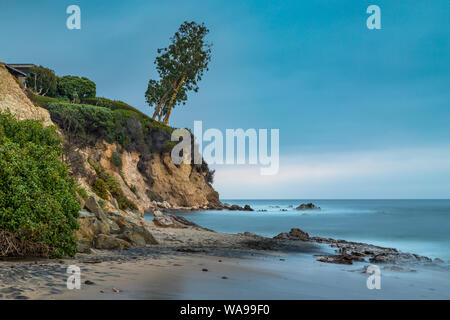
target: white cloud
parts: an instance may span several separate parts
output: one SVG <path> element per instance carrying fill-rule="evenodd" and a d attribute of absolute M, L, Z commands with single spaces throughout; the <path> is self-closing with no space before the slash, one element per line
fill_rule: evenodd
<path fill-rule="evenodd" d="M 261 176 L 259 167 L 251 166 L 224 166 L 216 167 L 215 186 L 222 198 L 450 198 L 450 145 L 440 147 L 393 149 L 370 151 L 319 153 L 312 153 L 301 155 L 281 156 L 279 173 L 272 176 Z"/>

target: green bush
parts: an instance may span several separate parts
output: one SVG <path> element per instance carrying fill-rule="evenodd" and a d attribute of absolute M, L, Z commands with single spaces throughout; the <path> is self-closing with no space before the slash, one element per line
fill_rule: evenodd
<path fill-rule="evenodd" d="M 13 234 L 23 243 L 31 247 L 38 244 L 47 248 L 50 255 L 54 257 L 60 257 L 66 255 L 73 256 L 76 252 L 77 243 L 73 231 L 78 228 L 77 218 L 80 207 L 75 196 L 75 183 L 68 175 L 67 167 L 61 160 L 61 139 L 57 136 L 55 127 L 44 128 L 40 122 L 32 120 L 18 121 L 10 114 L 0 113 L 0 229 Z M 20 255 L 19 251 L 15 254 Z"/>
<path fill-rule="evenodd" d="M 86 104 L 102 107 L 108 108 L 112 110 L 122 109 L 132 111 L 141 115 L 146 116 L 142 112 L 135 108 L 121 101 L 117 101 L 104 98 L 86 98 L 81 100 L 81 103 Z"/>
<path fill-rule="evenodd" d="M 93 138 L 98 139 L 103 139 L 111 143 L 117 142 L 128 150 L 133 150 L 145 154 L 152 150 L 157 151 L 161 151 L 165 142 L 169 140 L 173 129 L 149 118 L 130 110 L 120 109 L 112 110 L 108 108 L 90 105 L 76 104 L 58 102 L 56 103 L 49 103 L 46 107 L 50 112 L 52 120 L 68 135 L 82 142 L 86 142 Z M 158 143 L 153 142 L 152 135 L 159 135 Z"/>
<path fill-rule="evenodd" d="M 92 190 L 101 198 L 107 200 L 109 198 L 107 189 L 105 181 L 101 179 L 97 179 L 93 184 L 92 186 Z"/>
<path fill-rule="evenodd" d="M 38 105 L 43 108 L 46 108 L 49 103 L 55 102 L 59 102 L 61 101 L 56 98 L 55 98 L 44 96 L 36 95 L 35 93 L 32 98 L 33 102 L 34 102 Z"/>
<path fill-rule="evenodd" d="M 90 159 L 90 163 L 95 170 L 98 178 L 104 181 L 106 189 L 108 190 L 117 201 L 120 209 L 124 210 L 128 209 L 137 210 L 137 206 L 130 200 L 125 196 L 118 182 L 114 177 L 109 174 L 97 163 L 91 160 Z"/>
<path fill-rule="evenodd" d="M 111 158 L 111 161 L 116 167 L 121 168 L 122 166 L 122 160 L 120 154 L 116 151 L 114 151 Z"/>
<path fill-rule="evenodd" d="M 89 196 L 88 195 L 87 191 L 82 187 L 78 185 L 76 185 L 75 189 L 77 194 L 85 201 L 87 200 Z"/>
<path fill-rule="evenodd" d="M 80 99 L 88 98 L 92 98 L 96 96 L 96 84 L 92 81 L 85 77 L 67 76 L 58 77 L 57 82 L 57 92 L 59 97 L 65 97 L 72 101 L 76 101 Z"/>

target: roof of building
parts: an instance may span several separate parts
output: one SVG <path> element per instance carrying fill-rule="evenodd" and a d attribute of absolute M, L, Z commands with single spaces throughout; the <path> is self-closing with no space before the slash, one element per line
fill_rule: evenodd
<path fill-rule="evenodd" d="M 10 72 L 15 73 L 16 73 L 23 76 L 27 76 L 27 73 L 26 73 L 15 68 L 15 66 L 16 66 L 18 65 L 13 65 L 5 64 L 5 66 Z"/>

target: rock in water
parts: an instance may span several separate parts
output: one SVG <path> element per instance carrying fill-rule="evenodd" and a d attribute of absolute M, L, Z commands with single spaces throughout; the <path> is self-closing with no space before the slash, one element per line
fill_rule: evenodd
<path fill-rule="evenodd" d="M 306 204 L 302 204 L 297 207 L 296 206 L 296 210 L 318 210 L 321 208 L 317 206 L 316 206 L 312 203 L 308 203 Z"/>
<path fill-rule="evenodd" d="M 274 237 L 274 239 L 296 240 L 308 241 L 310 237 L 309 238 L 309 234 L 300 229 L 296 228 L 292 228 L 289 233 L 281 233 Z"/>

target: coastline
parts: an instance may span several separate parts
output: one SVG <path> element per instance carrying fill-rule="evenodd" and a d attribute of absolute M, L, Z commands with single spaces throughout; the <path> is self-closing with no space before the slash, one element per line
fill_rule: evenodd
<path fill-rule="evenodd" d="M 450 283 L 447 279 L 448 266 L 426 261 L 388 263 L 380 264 L 382 272 L 382 290 L 368 290 L 365 283 L 369 275 L 363 269 L 368 263 L 356 262 L 351 265 L 317 262 L 315 255 L 332 255 L 336 249 L 324 243 L 265 238 L 249 234 L 227 234 L 204 230 L 197 227 L 179 228 L 164 228 L 149 226 L 151 232 L 160 244 L 118 251 L 96 250 L 90 254 L 79 254 L 73 259 L 47 260 L 17 260 L 0 262 L 0 298 L 5 299 L 446 299 L 450 298 Z M 81 290 L 68 290 L 66 286 L 67 275 L 66 270 L 69 265 L 78 265 L 81 270 Z"/>

